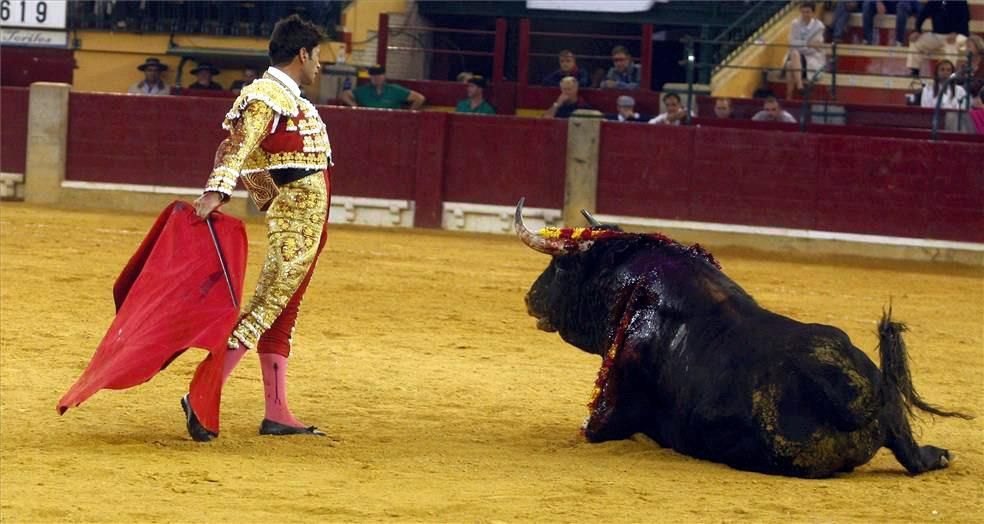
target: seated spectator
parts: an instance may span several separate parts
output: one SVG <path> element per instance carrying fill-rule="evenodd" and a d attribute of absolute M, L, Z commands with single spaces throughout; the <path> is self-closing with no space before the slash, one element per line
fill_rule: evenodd
<path fill-rule="evenodd" d="M 852 43 L 844 41 L 844 36 L 849 25 L 851 13 L 858 10 L 861 2 L 857 1 L 835 1 L 833 7 L 833 14 L 831 22 L 831 27 L 827 29 L 831 42 Z"/>
<path fill-rule="evenodd" d="M 144 80 L 135 83 L 129 87 L 128 92 L 132 94 L 153 95 L 170 95 L 170 88 L 162 79 L 162 73 L 167 70 L 168 66 L 162 63 L 156 58 L 151 57 L 146 59 L 144 63 L 137 67 L 138 70 L 144 73 Z"/>
<path fill-rule="evenodd" d="M 542 116 L 545 118 L 568 118 L 578 109 L 592 109 L 578 94 L 579 83 L 574 77 L 565 77 L 561 81 L 559 85 L 561 92 L 557 99 L 550 108 L 546 110 Z"/>
<path fill-rule="evenodd" d="M 754 121 L 771 122 L 797 123 L 796 119 L 788 112 L 782 109 L 778 101 L 775 97 L 769 97 L 764 101 L 763 109 L 755 114 L 752 119 Z"/>
<path fill-rule="evenodd" d="M 715 101 L 714 111 L 717 118 L 722 119 L 728 119 L 732 118 L 733 113 L 732 100 L 729 98 L 717 98 Z"/>
<path fill-rule="evenodd" d="M 662 100 L 665 107 L 666 111 L 652 119 L 647 123 L 654 124 L 659 124 L 680 125 L 686 118 L 686 111 L 682 104 L 681 99 L 676 93 L 668 93 L 663 96 Z M 692 111 L 690 116 L 695 116 Z"/>
<path fill-rule="evenodd" d="M 590 88 L 601 88 L 607 73 L 607 69 L 603 67 L 599 66 L 594 68 L 594 69 L 590 76 Z"/>
<path fill-rule="evenodd" d="M 484 91 L 486 84 L 485 78 L 479 75 L 473 75 L 467 81 L 467 98 L 458 102 L 455 112 L 460 113 L 487 114 L 495 114 L 495 110 L 488 102 L 484 100 Z"/>
<path fill-rule="evenodd" d="M 804 79 L 811 79 L 815 73 L 825 65 L 826 61 L 823 49 L 823 41 L 824 25 L 815 16 L 815 4 L 811 2 L 804 2 L 799 5 L 800 17 L 794 20 L 791 26 L 789 37 L 790 48 L 786 56 L 784 65 L 787 86 L 786 99 L 792 99 L 795 90 L 802 91 Z"/>
<path fill-rule="evenodd" d="M 930 1 L 925 3 L 917 19 L 914 32 L 910 35 L 909 52 L 907 56 L 907 66 L 914 77 L 920 76 L 921 63 L 926 55 L 942 51 L 949 55 L 965 54 L 967 47 L 967 38 L 969 34 L 969 8 L 966 1 Z M 927 18 L 931 19 L 933 28 L 932 33 L 921 33 L 923 24 Z"/>
<path fill-rule="evenodd" d="M 848 25 L 850 15 L 850 11 L 857 9 L 859 2 L 862 13 L 862 24 L 863 43 L 867 45 L 879 45 L 879 38 L 874 29 L 874 23 L 875 15 L 884 15 L 894 12 L 896 19 L 894 45 L 900 47 L 905 45 L 907 26 L 909 17 L 917 15 L 920 11 L 920 6 L 917 0 L 884 1 L 864 0 L 860 2 L 840 1 L 835 3 L 832 36 L 832 41 L 843 42 L 843 36 Z"/>
<path fill-rule="evenodd" d="M 196 75 L 196 81 L 187 88 L 189 89 L 223 90 L 222 86 L 212 80 L 213 76 L 219 75 L 220 71 L 209 63 L 200 63 L 196 68 L 191 70 L 191 74 Z"/>
<path fill-rule="evenodd" d="M 607 114 L 605 119 L 623 122 L 646 122 L 650 118 L 635 111 L 635 101 L 631 96 L 623 95 L 618 97 L 616 102 L 617 112 L 613 114 Z"/>
<path fill-rule="evenodd" d="M 249 85 L 260 76 L 256 68 L 248 67 L 243 70 L 243 79 L 234 81 L 230 86 L 230 90 L 238 94 L 245 86 Z"/>
<path fill-rule="evenodd" d="M 967 86 L 966 91 L 971 94 L 976 93 L 984 87 L 984 39 L 979 35 L 969 35 L 966 46 L 966 54 L 970 55 L 969 74 L 967 75 L 967 62 L 966 55 L 961 57 L 957 64 L 957 73 L 961 78 L 958 82 Z M 964 76 L 969 76 L 969 78 L 963 78 Z"/>
<path fill-rule="evenodd" d="M 388 109 L 401 109 L 404 103 L 410 103 L 410 110 L 419 110 L 425 103 L 425 97 L 420 93 L 396 84 L 386 82 L 384 67 L 378 65 L 369 68 L 370 83 L 342 93 L 341 100 L 351 107 L 383 108 Z"/>
<path fill-rule="evenodd" d="M 973 102 L 973 108 L 970 112 L 971 119 L 974 124 L 978 134 L 984 134 L 984 87 L 978 93 Z"/>
<path fill-rule="evenodd" d="M 474 73 L 465 71 L 459 73 L 456 77 L 456 81 L 460 83 L 467 84 L 469 79 L 474 76 Z"/>
<path fill-rule="evenodd" d="M 619 45 L 613 48 L 612 53 L 612 58 L 613 66 L 608 71 L 606 77 L 601 86 L 603 88 L 632 89 L 636 89 L 639 87 L 641 75 L 641 67 L 633 62 L 631 55 L 624 46 Z"/>
<path fill-rule="evenodd" d="M 935 108 L 937 98 L 940 94 L 943 85 L 954 72 L 954 64 L 948 60 L 942 60 L 936 64 L 932 85 L 924 85 L 920 100 L 920 106 L 926 108 Z M 943 93 L 940 107 L 944 109 L 962 109 L 967 95 L 965 90 L 962 86 L 956 85 L 956 82 L 951 82 L 947 89 Z"/>
<path fill-rule="evenodd" d="M 578 68 L 575 55 L 571 50 L 561 50 L 558 56 L 559 66 L 558 70 L 546 76 L 543 80 L 542 85 L 547 86 L 559 86 L 560 82 L 564 77 L 571 76 L 575 78 L 578 82 L 580 87 L 590 87 L 591 85 L 587 71 Z"/>

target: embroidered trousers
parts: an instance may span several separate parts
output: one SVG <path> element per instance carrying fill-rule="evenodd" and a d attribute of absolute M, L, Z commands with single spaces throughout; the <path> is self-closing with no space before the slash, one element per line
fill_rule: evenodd
<path fill-rule="evenodd" d="M 313 174 L 280 187 L 280 192 L 267 210 L 268 250 L 253 296 L 241 313 L 240 319 L 229 340 L 229 347 L 236 347 L 240 343 L 261 353 L 274 353 L 289 357 L 292 335 L 300 304 L 316 265 L 317 259 L 326 242 L 328 215 L 330 204 L 330 176 L 327 170 L 322 174 Z"/>

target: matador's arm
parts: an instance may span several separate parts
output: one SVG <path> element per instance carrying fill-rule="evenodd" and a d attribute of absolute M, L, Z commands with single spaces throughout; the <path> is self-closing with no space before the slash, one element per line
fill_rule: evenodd
<path fill-rule="evenodd" d="M 238 118 L 231 122 L 230 136 L 221 143 L 216 152 L 213 170 L 206 184 L 205 192 L 217 192 L 223 194 L 223 201 L 228 200 L 231 195 L 246 159 L 267 136 L 270 132 L 271 122 L 276 114 L 266 103 L 255 101 L 250 103 L 241 112 Z"/>

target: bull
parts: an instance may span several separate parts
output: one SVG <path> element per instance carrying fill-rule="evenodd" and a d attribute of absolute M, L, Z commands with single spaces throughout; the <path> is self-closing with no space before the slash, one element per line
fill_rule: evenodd
<path fill-rule="evenodd" d="M 718 462 L 741 470 L 817 479 L 852 470 L 868 462 L 883 445 L 888 448 L 911 475 L 947 467 L 953 457 L 947 449 L 915 443 L 909 421 L 916 409 L 939 416 L 969 418 L 963 413 L 947 411 L 926 403 L 913 388 L 903 339 L 904 325 L 891 320 L 891 310 L 884 312 L 878 327 L 881 370 L 840 329 L 827 325 L 802 323 L 761 307 L 746 291 L 724 274 L 715 259 L 698 245 L 687 247 L 659 234 L 634 234 L 601 225 L 587 214 L 592 228 L 546 229 L 534 234 L 524 226 L 521 199 L 515 213 L 515 231 L 526 245 L 553 258 L 526 295 L 527 308 L 541 330 L 558 333 L 568 343 L 603 358 L 582 432 L 589 442 L 617 441 L 642 432 L 660 445 L 697 458 Z"/>

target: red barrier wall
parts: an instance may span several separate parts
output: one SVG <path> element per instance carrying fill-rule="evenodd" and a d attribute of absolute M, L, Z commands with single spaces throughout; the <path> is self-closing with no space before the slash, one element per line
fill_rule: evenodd
<path fill-rule="evenodd" d="M 2 119 L 0 119 L 0 171 L 15 173 L 24 173 L 26 161 L 29 89 L 20 87 L 5 87 L 0 88 L 0 108 L 2 108 Z"/>
<path fill-rule="evenodd" d="M 979 242 L 984 242 L 984 181 L 980 170 L 981 144 L 794 132 L 797 126 L 772 124 L 750 129 L 708 126 L 663 126 L 602 122 L 599 167 L 598 212 L 607 214 Z M 563 206 L 567 121 L 436 113 L 321 107 L 336 154 L 332 188 L 337 195 L 414 200 L 417 226 L 440 227 L 444 201 L 511 206 L 524 195 L 530 207 L 559 208 Z M 220 125 L 229 100 L 191 97 L 158 97 L 73 93 L 70 100 L 68 179 L 202 188 L 211 167 L 215 148 L 226 136 Z M 851 126 L 825 126 L 824 131 L 844 129 Z"/>
<path fill-rule="evenodd" d="M 497 117 L 450 114 L 448 118 L 446 155 L 444 164 L 445 200 L 450 201 L 514 206 L 521 196 L 525 196 L 529 207 L 559 208 L 563 206 L 566 163 L 567 122 L 563 120 L 546 120 L 511 117 Z"/>
<path fill-rule="evenodd" d="M 221 128 L 221 122 L 230 105 L 229 100 L 185 97 L 151 97 L 132 95 L 81 93 L 72 92 L 69 104 L 69 125 L 66 179 L 70 180 L 189 187 L 202 187 L 210 173 L 216 147 L 229 134 Z"/>
<path fill-rule="evenodd" d="M 810 134 L 732 128 L 651 126 L 604 122 L 602 129 L 598 197 L 598 213 L 684 220 L 978 242 L 984 241 L 984 181 L 980 169 L 982 146 L 976 144 Z"/>
<path fill-rule="evenodd" d="M 75 66 L 74 51 L 66 49 L 3 46 L 0 62 L 0 83 L 5 86 L 27 87 L 32 83 L 41 81 L 52 82 L 73 83 L 73 79 Z"/>

